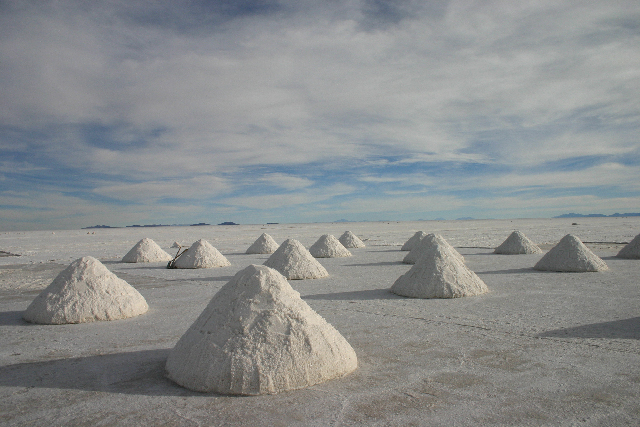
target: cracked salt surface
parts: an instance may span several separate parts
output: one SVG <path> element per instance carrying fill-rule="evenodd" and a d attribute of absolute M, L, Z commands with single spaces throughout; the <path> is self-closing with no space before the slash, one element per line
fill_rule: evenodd
<path fill-rule="evenodd" d="M 543 254 L 510 256 L 491 253 L 514 230 L 520 230 L 547 252 L 568 232 L 586 242 L 627 242 L 640 232 L 640 218 L 581 218 L 575 227 L 571 219 L 353 223 L 348 227 L 368 245 L 352 251 L 353 257 L 319 259 L 330 275 L 322 279 L 289 281 L 307 303 L 342 334 L 357 353 L 359 368 L 348 376 L 297 391 L 247 398 L 192 392 L 167 380 L 163 368 L 170 350 L 207 305 L 212 296 L 240 270 L 251 264 L 262 264 L 269 255 L 248 255 L 243 252 L 265 231 L 279 241 L 294 237 L 308 248 L 323 234 L 341 235 L 345 224 L 311 224 L 222 227 L 174 227 L 150 230 L 97 230 L 95 235 L 80 231 L 0 233 L 0 250 L 22 256 L 0 258 L 0 425 L 245 425 L 635 425 L 639 424 L 640 362 L 639 261 L 614 258 L 622 245 L 607 243 L 586 245 L 606 262 L 610 271 L 598 273 L 561 273 L 536 271 L 532 268 Z M 148 313 L 131 319 L 75 325 L 30 325 L 21 319 L 24 308 L 72 261 L 86 254 L 100 259 L 106 267 L 140 291 L 150 306 Z M 487 294 L 450 300 L 405 299 L 389 292 L 391 284 L 408 270 L 399 247 L 418 230 L 440 234 L 462 253 L 466 263 L 491 289 Z M 171 243 L 208 239 L 232 264 L 216 269 L 167 270 L 163 263 L 147 265 L 120 263 L 121 258 L 135 243 L 148 236 L 172 254 Z"/>

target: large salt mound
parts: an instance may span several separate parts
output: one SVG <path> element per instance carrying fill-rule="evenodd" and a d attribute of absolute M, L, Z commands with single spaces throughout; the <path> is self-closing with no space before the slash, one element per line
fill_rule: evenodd
<path fill-rule="evenodd" d="M 220 289 L 194 323 L 180 339 L 168 357 L 166 368 L 169 378 L 187 388 L 195 391 L 250 395 L 270 394 L 303 388 L 345 375 L 357 368 L 357 358 L 353 349 L 340 333 L 307 305 L 279 272 L 265 266 L 251 265 L 235 275 L 233 279 Z"/>
<path fill-rule="evenodd" d="M 351 252 L 342 245 L 342 243 L 332 235 L 323 235 L 309 248 L 309 252 L 313 257 L 318 258 L 348 257 L 352 256 Z"/>
<path fill-rule="evenodd" d="M 282 274 L 288 279 L 292 280 L 303 279 L 312 279 L 325 277 L 329 275 L 325 268 L 317 261 L 301 243 L 294 239 L 286 239 L 280 246 L 264 263 L 264 265 L 273 268 Z"/>
<path fill-rule="evenodd" d="M 559 243 L 540 259 L 534 267 L 537 270 L 565 272 L 595 272 L 608 270 L 607 264 L 590 250 L 575 236 L 568 234 L 561 239 Z"/>
<path fill-rule="evenodd" d="M 346 248 L 359 248 L 366 247 L 362 240 L 355 235 L 355 234 L 350 231 L 345 231 L 338 240 L 339 240 L 342 245 Z"/>
<path fill-rule="evenodd" d="M 407 240 L 401 248 L 401 251 L 410 251 L 428 234 L 423 231 L 417 231 L 412 237 Z"/>
<path fill-rule="evenodd" d="M 427 235 L 423 236 L 422 240 L 403 258 L 403 263 L 408 264 L 415 264 L 419 258 L 431 253 L 437 248 L 448 251 L 450 255 L 456 258 L 461 262 L 464 263 L 464 257 L 440 235 L 431 233 Z"/>
<path fill-rule="evenodd" d="M 73 262 L 54 279 L 52 283 L 37 296 L 23 313 L 23 318 L 29 322 L 43 324 L 60 324 L 115 320 L 137 316 L 144 313 L 148 310 L 148 306 L 143 296 L 134 288 L 111 272 L 98 260 L 90 256 L 86 256 Z"/>
<path fill-rule="evenodd" d="M 173 257 L 162 249 L 151 238 L 145 238 L 141 240 L 123 257 L 121 262 L 130 263 L 155 262 L 166 262 L 172 260 Z"/>
<path fill-rule="evenodd" d="M 522 233 L 516 230 L 511 233 L 511 234 L 502 244 L 495 248 L 494 253 L 497 254 L 535 254 L 544 252 L 540 248 Z"/>
<path fill-rule="evenodd" d="M 410 270 L 395 281 L 391 288 L 391 292 L 403 296 L 415 298 L 453 298 L 478 295 L 488 291 L 486 284 L 458 258 L 452 255 L 449 249 L 444 246 L 437 244 L 433 250 L 420 258 Z"/>
<path fill-rule="evenodd" d="M 203 239 L 201 239 L 192 244 L 192 246 L 175 261 L 175 268 L 187 269 L 204 268 L 209 268 L 222 267 L 231 265 L 229 261 L 214 247 L 210 243 Z"/>
<path fill-rule="evenodd" d="M 616 256 L 616 257 L 628 259 L 640 259 L 640 233 L 635 238 L 621 249 Z"/>
<path fill-rule="evenodd" d="M 247 254 L 271 254 L 277 250 L 278 246 L 276 242 L 269 234 L 263 233 L 246 251 Z"/>

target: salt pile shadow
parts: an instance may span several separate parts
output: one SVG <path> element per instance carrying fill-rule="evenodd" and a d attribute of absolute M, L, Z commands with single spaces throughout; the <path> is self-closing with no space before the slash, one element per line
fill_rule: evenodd
<path fill-rule="evenodd" d="M 353 291 L 330 293 L 323 294 L 307 295 L 302 297 L 303 300 L 371 300 L 394 299 L 407 299 L 398 295 L 391 293 L 388 288 L 383 288 L 381 289 L 377 289 L 357 291 Z"/>
<path fill-rule="evenodd" d="M 0 326 L 28 326 L 33 324 L 26 321 L 22 319 L 22 315 L 24 311 L 7 311 L 5 312 L 0 312 Z"/>
<path fill-rule="evenodd" d="M 634 318 L 612 321 L 585 325 L 576 327 L 559 329 L 548 331 L 538 335 L 541 337 L 566 338 L 598 338 L 621 339 L 633 339 L 640 340 L 640 316 Z"/>

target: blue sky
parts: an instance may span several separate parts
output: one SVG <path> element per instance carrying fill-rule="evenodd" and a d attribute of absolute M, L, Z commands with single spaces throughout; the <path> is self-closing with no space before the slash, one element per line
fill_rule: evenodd
<path fill-rule="evenodd" d="M 590 213 L 640 212 L 640 4 L 636 1 L 337 1 L 18 1 L 0 3 L 0 230 L 70 229 L 99 224 L 114 225 L 235 221 L 242 223 L 425 219 L 547 217 L 569 212 Z"/>

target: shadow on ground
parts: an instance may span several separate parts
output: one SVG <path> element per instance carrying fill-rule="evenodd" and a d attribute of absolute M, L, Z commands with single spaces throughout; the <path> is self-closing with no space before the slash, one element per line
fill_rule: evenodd
<path fill-rule="evenodd" d="M 640 316 L 635 318 L 591 324 L 570 328 L 558 329 L 545 332 L 539 335 L 541 337 L 566 338 L 588 338 L 631 339 L 640 340 Z"/>
<path fill-rule="evenodd" d="M 343 292 L 320 294 L 312 295 L 308 295 L 301 297 L 305 300 L 369 300 L 394 299 L 400 299 L 404 298 L 390 292 L 389 288 L 385 288 L 383 289 L 379 289 L 356 291 Z"/>

